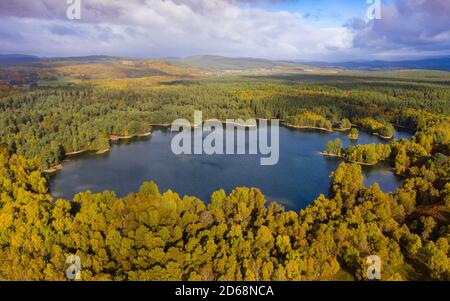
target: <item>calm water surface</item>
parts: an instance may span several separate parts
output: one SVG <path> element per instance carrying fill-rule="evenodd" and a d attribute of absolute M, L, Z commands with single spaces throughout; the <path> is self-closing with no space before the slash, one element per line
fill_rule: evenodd
<path fill-rule="evenodd" d="M 280 127 L 280 154 L 279 163 L 274 166 L 260 166 L 260 155 L 173 155 L 170 146 L 172 137 L 176 134 L 162 128 L 154 128 L 151 137 L 112 145 L 110 153 L 100 155 L 86 154 L 64 163 L 64 168 L 50 179 L 50 188 L 53 196 L 72 199 L 75 194 L 81 191 L 101 192 L 105 190 L 114 190 L 118 196 L 124 196 L 131 192 L 136 192 L 144 181 L 154 180 L 163 192 L 169 188 L 181 195 L 194 195 L 205 201 L 209 201 L 211 193 L 223 187 L 228 194 L 234 187 L 259 187 L 268 199 L 280 202 L 288 209 L 298 210 L 304 208 L 322 193 L 328 194 L 330 173 L 336 169 L 340 161 L 333 158 L 322 157 L 319 153 L 330 139 L 341 138 L 346 146 L 351 143 L 345 133 L 327 133 L 297 130 Z M 363 167 L 366 186 L 378 181 L 384 191 L 390 192 L 396 189 L 400 181 L 387 167 Z M 376 137 L 360 132 L 360 139 L 355 144 L 380 143 L 387 142 Z M 410 133 L 398 132 L 395 138 L 410 138 Z"/>

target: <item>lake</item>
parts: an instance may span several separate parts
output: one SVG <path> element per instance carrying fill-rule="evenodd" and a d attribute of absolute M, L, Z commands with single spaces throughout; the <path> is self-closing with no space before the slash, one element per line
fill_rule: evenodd
<path fill-rule="evenodd" d="M 101 155 L 89 154 L 72 157 L 70 161 L 64 163 L 64 168 L 50 178 L 50 188 L 52 196 L 70 199 L 77 193 L 83 191 L 101 192 L 105 190 L 114 190 L 119 197 L 124 196 L 131 192 L 137 192 L 142 182 L 153 180 L 158 184 L 161 192 L 171 189 L 181 195 L 192 195 L 208 202 L 212 193 L 222 188 L 228 193 L 234 188 L 242 186 L 260 188 L 268 200 L 280 202 L 289 210 L 298 210 L 304 208 L 321 194 L 328 194 L 330 181 L 329 176 L 337 167 L 341 161 L 334 158 L 324 157 L 318 153 L 325 148 L 329 140 L 339 138 L 343 140 L 345 146 L 352 144 L 389 143 L 380 138 L 361 132 L 358 142 L 350 142 L 345 133 L 327 133 L 310 130 L 300 130 L 280 127 L 280 151 L 278 164 L 273 166 L 260 166 L 260 155 L 174 155 L 171 150 L 171 139 L 176 134 L 163 127 L 154 127 L 151 137 L 113 144 L 109 153 Z M 401 182 L 386 166 L 367 167 L 363 167 L 366 186 L 377 181 L 385 192 L 394 191 Z M 404 132 L 397 132 L 395 138 L 410 138 L 411 134 Z"/>

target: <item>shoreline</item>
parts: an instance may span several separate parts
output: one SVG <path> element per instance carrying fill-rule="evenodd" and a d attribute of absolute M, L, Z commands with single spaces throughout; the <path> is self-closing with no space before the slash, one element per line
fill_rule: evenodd
<path fill-rule="evenodd" d="M 63 165 L 61 164 L 57 164 L 59 165 L 54 166 L 42 171 L 42 172 L 47 174 L 51 174 L 63 169 Z"/>
<path fill-rule="evenodd" d="M 387 136 L 384 136 L 378 133 L 373 133 L 373 135 L 382 139 L 388 140 L 392 140 L 394 137 L 394 135 L 389 136 L 391 137 Z"/>
<path fill-rule="evenodd" d="M 336 157 L 340 158 L 345 159 L 345 157 L 341 155 L 326 153 L 328 152 L 320 152 L 318 153 L 324 156 L 331 157 Z"/>
<path fill-rule="evenodd" d="M 96 155 L 101 155 L 109 152 L 111 148 L 107 147 L 109 148 L 99 149 L 85 149 L 71 152 L 65 153 L 65 156 L 74 156 L 86 153 L 92 153 Z M 113 142 L 116 141 L 122 140 L 126 140 L 138 137 L 148 137 L 153 133 L 150 131 L 145 133 L 129 136 L 117 136 L 117 139 L 114 140 L 110 138 L 109 141 Z M 63 169 L 64 167 L 62 163 L 62 162 L 59 164 L 51 167 L 40 172 L 47 174 L 52 174 Z M 68 160 L 63 160 L 66 161 Z"/>
<path fill-rule="evenodd" d="M 230 125 L 239 127 L 250 128 L 257 128 L 258 126 L 258 124 L 254 125 L 250 125 L 233 122 L 231 122 L 223 121 L 219 120 L 222 125 Z M 199 128 L 203 126 L 205 122 L 202 122 L 202 125 L 194 124 L 190 124 L 190 128 L 193 129 Z M 163 125 L 153 125 L 155 126 L 171 127 L 171 124 L 165 124 Z M 178 125 L 177 123 L 177 126 L 183 126 L 182 124 Z M 260 120 L 262 119 L 257 119 Z"/>
<path fill-rule="evenodd" d="M 150 136 L 152 132 L 148 131 L 150 132 L 147 132 L 142 134 L 136 135 L 139 137 L 146 137 Z"/>
<path fill-rule="evenodd" d="M 324 152 L 318 152 L 323 156 L 330 157 L 334 157 L 342 159 L 347 162 L 352 163 L 353 163 L 365 166 L 374 166 L 378 164 L 379 162 L 371 164 L 372 163 L 370 163 L 355 161 L 350 160 L 341 155 L 332 154 Z"/>
<path fill-rule="evenodd" d="M 111 141 L 114 142 L 121 140 L 127 140 L 135 138 L 143 137 L 147 137 L 151 135 L 153 133 L 151 132 L 152 131 L 141 134 L 132 135 L 124 136 L 115 136 L 114 140 L 113 138 L 108 139 Z"/>
<path fill-rule="evenodd" d="M 338 132 L 344 132 L 350 129 L 329 129 L 320 127 L 310 126 L 298 126 L 282 122 L 281 126 L 288 128 L 296 129 L 317 130 L 329 133 Z M 73 156 L 89 152 L 94 153 L 98 155 L 104 154 L 110 151 L 110 147 L 105 149 L 86 149 L 65 153 L 65 156 Z M 126 136 L 118 136 L 114 139 L 108 139 L 112 142 L 116 142 L 122 140 L 129 140 L 134 138 L 147 137 L 151 136 L 152 132 L 151 131 L 141 134 L 132 135 Z M 372 164 L 362 162 L 350 161 L 346 159 L 342 156 L 320 152 L 321 155 L 331 157 L 337 157 L 345 160 L 349 162 L 367 166 L 373 166 L 378 163 Z M 63 169 L 63 164 L 61 163 L 55 166 L 54 166 L 42 171 L 44 173 L 51 174 Z M 233 122 L 228 122 L 224 121 L 223 124 L 230 124 L 243 127 L 250 128 L 256 127 L 252 125 L 250 126 Z M 383 136 L 377 133 L 371 134 L 385 140 L 390 140 L 394 138 L 393 136 L 389 137 Z M 170 127 L 170 124 L 159 123 L 161 124 L 150 124 L 153 126 Z M 353 141 L 357 141 L 359 139 L 354 139 L 348 138 Z M 258 120 L 266 120 L 268 119 L 258 118 Z"/>
<path fill-rule="evenodd" d="M 106 148 L 106 149 L 99 150 L 94 153 L 98 155 L 106 153 L 110 151 L 110 148 Z"/>
<path fill-rule="evenodd" d="M 230 124 L 228 125 L 230 125 L 242 127 L 249 128 L 255 128 L 258 126 L 256 125 L 252 125 L 242 124 L 234 122 L 230 122 L 224 121 L 226 122 L 222 122 L 226 125 Z"/>
<path fill-rule="evenodd" d="M 89 151 L 88 149 L 84 149 L 84 150 L 75 151 L 73 152 L 65 153 L 66 156 L 71 156 L 81 154 Z"/>
<path fill-rule="evenodd" d="M 286 127 L 290 128 L 299 129 L 310 129 L 324 131 L 329 133 L 333 133 L 334 132 L 333 129 L 329 129 L 320 127 L 308 126 L 298 126 L 285 123 L 283 125 Z"/>
<path fill-rule="evenodd" d="M 342 129 L 338 128 L 333 128 L 334 131 L 343 132 L 345 132 L 351 130 L 351 128 L 346 128 Z"/>

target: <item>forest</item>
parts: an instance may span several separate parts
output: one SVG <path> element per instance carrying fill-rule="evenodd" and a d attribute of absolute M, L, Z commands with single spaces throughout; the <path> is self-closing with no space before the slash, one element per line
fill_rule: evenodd
<path fill-rule="evenodd" d="M 176 81 L 174 76 L 134 78 L 145 72 L 140 71 L 131 78 L 96 80 L 100 68 L 88 67 L 85 72 L 92 71 L 93 75 L 84 77 L 96 79 L 84 80 L 76 84 L 55 80 L 51 85 L 49 81 L 38 81 L 39 85 L 22 90 L 10 85 L 5 88 L 0 99 L 0 141 L 12 151 L 30 158 L 37 158 L 44 169 L 58 164 L 65 158 L 66 154 L 83 150 L 99 150 L 108 149 L 111 135 L 130 136 L 149 132 L 151 124 L 167 124 L 178 118 L 192 118 L 194 110 L 202 109 L 205 119 L 214 118 L 221 119 L 278 118 L 287 124 L 298 126 L 310 126 L 323 127 L 327 130 L 334 128 L 347 128 L 354 124 L 371 133 L 387 137 L 392 135 L 393 125 L 417 129 L 416 118 L 412 115 L 422 111 L 446 115 L 450 114 L 446 100 L 450 99 L 449 80 L 438 73 L 433 81 L 417 72 L 414 77 L 398 74 L 401 81 L 397 78 L 348 75 L 309 75 L 231 76 L 223 78 L 208 77 L 191 79 L 187 75 Z M 80 67 L 71 66 L 76 75 L 70 75 L 77 80 Z M 71 74 L 63 74 L 66 78 Z"/>
<path fill-rule="evenodd" d="M 382 280 L 450 280 L 450 85 L 447 75 L 423 72 L 315 74 L 301 73 L 292 74 L 207 76 L 185 71 L 190 76 L 166 75 L 173 71 L 134 74 L 127 78 L 131 70 L 122 68 L 124 77 L 111 79 L 99 72 L 104 69 L 91 68 L 80 78 L 78 66 L 64 66 L 59 75 L 41 82 L 38 76 L 22 79 L 28 86 L 23 89 L 20 73 L 3 70 L 0 104 L 0 269 L 0 280 L 66 280 L 67 256 L 74 254 L 80 257 L 83 265 L 83 280 L 365 280 L 367 255 L 378 254 L 383 261 Z M 192 195 L 182 197 L 171 191 L 160 192 L 154 182 L 143 183 L 139 191 L 119 199 L 111 190 L 102 193 L 80 192 L 73 200 L 53 199 L 48 188 L 48 177 L 43 170 L 60 163 L 73 151 L 108 149 L 112 135 L 129 136 L 148 132 L 153 124 L 169 123 L 178 118 L 192 118 L 194 110 L 203 110 L 204 118 L 278 118 L 287 124 L 302 127 L 320 127 L 328 130 L 346 130 L 357 139 L 358 130 L 390 138 L 395 125 L 416 131 L 411 140 L 395 140 L 385 145 L 359 145 L 344 149 L 340 140 L 331 141 L 324 152 L 338 156 L 345 160 L 330 177 L 330 196 L 321 195 L 301 212 L 287 211 L 277 202 L 269 203 L 258 188 L 237 188 L 227 195 L 222 189 L 213 193 L 210 200 L 201 200 Z M 377 184 L 365 188 L 360 163 L 374 164 L 385 161 L 405 181 L 394 193 L 384 193 Z"/>

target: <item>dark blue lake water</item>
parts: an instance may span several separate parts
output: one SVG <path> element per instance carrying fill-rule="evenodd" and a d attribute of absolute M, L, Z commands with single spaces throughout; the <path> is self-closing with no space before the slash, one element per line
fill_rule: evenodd
<path fill-rule="evenodd" d="M 208 203 L 211 193 L 222 188 L 228 193 L 234 188 L 240 186 L 260 188 L 267 198 L 281 203 L 288 209 L 298 210 L 304 208 L 322 193 L 327 195 L 330 181 L 329 174 L 337 168 L 340 160 L 324 157 L 318 153 L 323 150 L 330 139 L 341 138 L 346 146 L 351 143 L 345 133 L 328 133 L 291 129 L 280 127 L 280 154 L 278 164 L 273 166 L 260 166 L 260 155 L 174 155 L 171 150 L 171 139 L 175 134 L 163 128 L 153 128 L 152 137 L 114 144 L 109 153 L 101 155 L 88 154 L 80 156 L 64 163 L 64 168 L 50 179 L 50 188 L 53 196 L 72 199 L 75 193 L 87 190 L 98 192 L 109 190 L 115 191 L 118 196 L 124 196 L 131 192 L 136 192 L 144 181 L 154 180 L 163 192 L 169 188 L 181 195 L 194 195 Z M 363 167 L 366 186 L 377 181 L 385 192 L 395 191 L 400 181 L 386 166 Z M 381 143 L 389 143 L 374 136 L 360 132 L 360 139 L 354 144 Z M 404 132 L 396 132 L 396 138 L 410 138 L 411 134 Z"/>

